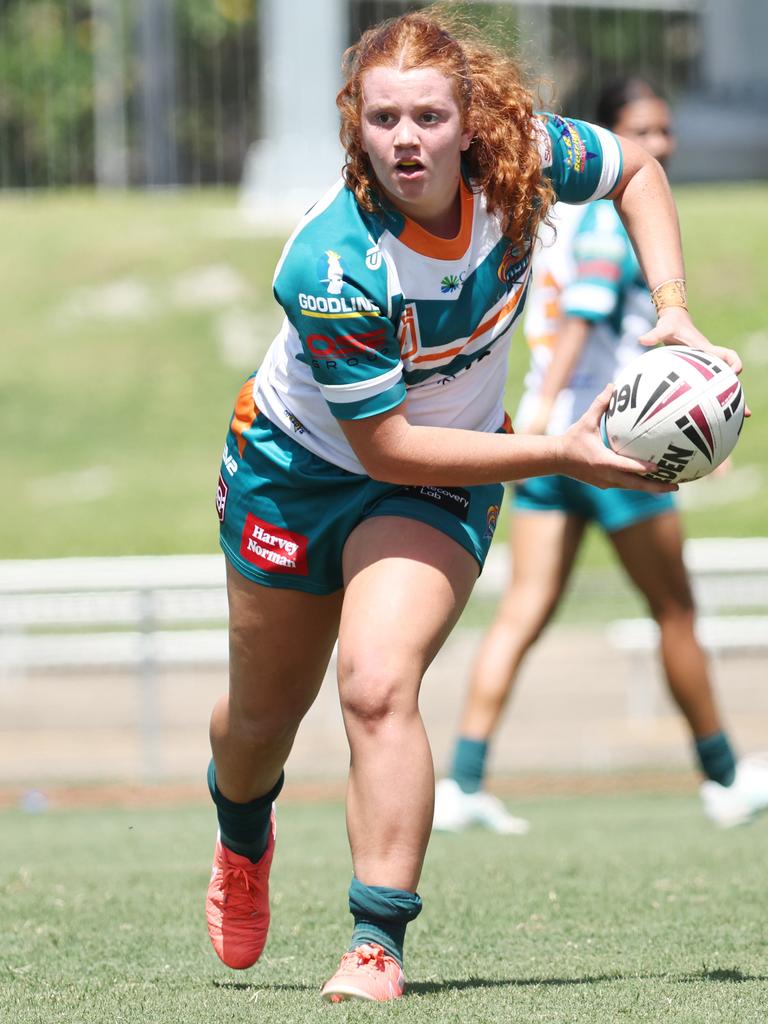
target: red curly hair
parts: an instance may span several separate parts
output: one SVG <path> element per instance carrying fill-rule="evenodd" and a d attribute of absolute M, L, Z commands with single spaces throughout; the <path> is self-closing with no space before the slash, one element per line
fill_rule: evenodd
<path fill-rule="evenodd" d="M 343 175 L 361 207 L 373 212 L 383 197 L 361 140 L 362 77 L 367 70 L 381 65 L 407 70 L 433 66 L 453 82 L 464 125 L 470 125 L 474 135 L 464 159 L 473 188 L 484 193 L 488 210 L 499 217 L 505 234 L 514 246 L 522 250 L 546 216 L 554 199 L 552 187 L 542 172 L 532 94 L 523 84 L 519 66 L 504 53 L 479 39 L 471 27 L 437 7 L 387 20 L 365 32 L 357 43 L 345 52 L 342 65 L 346 81 L 335 99 L 341 115 L 340 139 L 347 155 Z"/>

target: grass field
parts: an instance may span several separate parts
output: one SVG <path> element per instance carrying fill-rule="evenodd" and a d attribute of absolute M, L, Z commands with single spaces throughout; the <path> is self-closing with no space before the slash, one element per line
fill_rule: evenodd
<path fill-rule="evenodd" d="M 768 963 L 764 905 L 766 820 L 744 830 L 716 832 L 703 820 L 694 796 L 623 795 L 539 799 L 518 804 L 535 825 L 529 837 L 511 839 L 478 833 L 433 837 L 421 886 L 426 911 L 410 928 L 406 952 L 411 994 L 385 1009 L 362 1004 L 322 1005 L 317 992 L 350 936 L 345 894 L 351 872 L 341 806 L 286 804 L 281 810 L 273 883 L 273 924 L 265 956 L 256 968 L 237 974 L 220 965 L 208 944 L 201 912 L 212 844 L 213 813 L 207 806 L 163 810 L 55 811 L 33 817 L 5 811 L 0 817 L 0 897 L 4 923 L 0 944 L 0 1017 L 15 1024 L 188 1024 L 205 1021 L 281 1023 L 390 1020 L 466 1024 L 477 1022 L 739 1024 L 765 1022 Z"/>
<path fill-rule="evenodd" d="M 0 378 L 0 470 L 13 496 L 0 519 L 0 558 L 214 551 L 217 544 L 212 495 L 227 418 L 239 383 L 257 363 L 279 320 L 271 294 L 271 275 L 284 239 L 254 237 L 236 214 L 234 192 L 187 192 L 169 196 L 62 194 L 0 196 L 0 217 L 8 243 L 0 254 L 3 307 L 3 372 Z M 745 385 L 755 415 L 738 447 L 738 472 L 727 485 L 705 492 L 708 482 L 689 485 L 711 500 L 695 501 L 687 516 L 692 535 L 750 535 L 762 532 L 768 475 L 768 450 L 763 442 L 768 401 L 768 296 L 763 285 L 768 275 L 768 185 L 680 188 L 678 195 L 688 258 L 692 303 L 699 324 L 714 340 L 739 346 L 746 360 Z M 518 395 L 527 356 L 518 335 L 510 370 L 510 407 Z M 592 547 L 586 559 L 601 559 L 599 546 Z"/>

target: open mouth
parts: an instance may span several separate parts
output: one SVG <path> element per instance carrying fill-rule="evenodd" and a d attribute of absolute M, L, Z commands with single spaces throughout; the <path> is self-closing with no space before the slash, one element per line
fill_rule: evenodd
<path fill-rule="evenodd" d="M 420 161 L 413 159 L 403 159 L 396 162 L 396 170 L 400 173 L 407 176 L 412 176 L 424 170 L 423 165 Z"/>

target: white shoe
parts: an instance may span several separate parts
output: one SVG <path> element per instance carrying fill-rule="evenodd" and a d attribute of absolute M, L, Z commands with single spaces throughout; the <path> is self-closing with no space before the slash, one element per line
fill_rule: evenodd
<path fill-rule="evenodd" d="M 757 754 L 740 760 L 737 764 L 734 782 L 727 787 L 711 780 L 704 781 L 700 788 L 700 793 L 706 815 L 720 827 L 727 828 L 750 822 L 757 813 L 768 808 L 768 754 Z"/>
<path fill-rule="evenodd" d="M 473 825 L 478 825 L 496 833 L 508 835 L 515 834 L 524 836 L 530 829 L 530 823 L 525 819 L 511 815 L 499 799 L 484 791 L 470 794 L 464 793 L 454 779 L 448 778 L 438 781 L 436 786 L 433 828 L 438 831 L 459 832 Z"/>

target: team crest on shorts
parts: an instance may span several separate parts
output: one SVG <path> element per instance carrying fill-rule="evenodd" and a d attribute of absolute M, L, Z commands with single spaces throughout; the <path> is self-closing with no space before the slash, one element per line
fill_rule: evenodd
<path fill-rule="evenodd" d="M 492 540 L 497 524 L 500 508 L 500 506 L 495 504 L 488 507 L 486 517 L 486 530 L 484 536 L 484 540 Z"/>
<path fill-rule="evenodd" d="M 263 570 L 273 573 L 284 573 L 302 576 L 308 576 L 307 549 L 308 537 L 266 522 L 249 512 L 246 519 L 241 540 L 240 553 L 243 559 Z"/>

